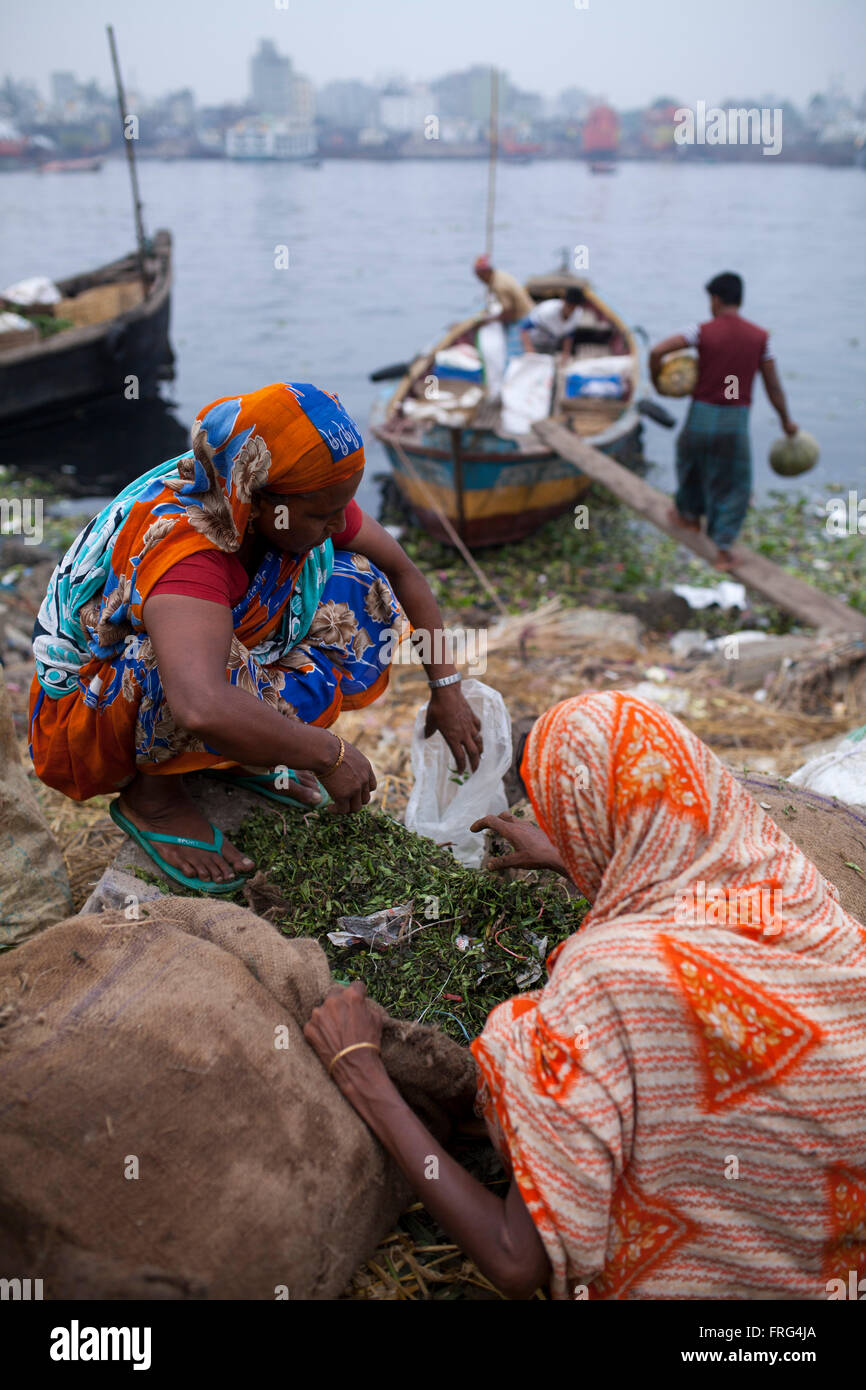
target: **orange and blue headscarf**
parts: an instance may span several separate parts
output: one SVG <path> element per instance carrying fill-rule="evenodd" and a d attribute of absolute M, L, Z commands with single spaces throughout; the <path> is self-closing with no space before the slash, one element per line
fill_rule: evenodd
<path fill-rule="evenodd" d="M 78 688 L 78 671 L 96 657 L 107 660 L 121 650 L 128 634 L 143 629 L 142 608 L 153 586 L 175 563 L 200 550 L 237 551 L 247 527 L 254 493 L 264 488 L 290 495 L 307 494 L 343 481 L 364 469 L 364 449 L 361 433 L 336 396 L 308 383 L 278 382 L 244 395 L 218 399 L 199 412 L 192 429 L 192 449 L 135 480 L 80 533 L 54 572 L 33 633 L 38 678 L 45 692 L 56 699 Z M 250 605 L 236 635 L 249 648 L 267 638 L 280 622 L 283 597 L 292 592 L 309 556 L 316 574 L 312 589 L 321 588 L 333 558 L 329 541 L 324 546 L 300 556 L 280 555 L 270 567 L 272 600 Z"/>

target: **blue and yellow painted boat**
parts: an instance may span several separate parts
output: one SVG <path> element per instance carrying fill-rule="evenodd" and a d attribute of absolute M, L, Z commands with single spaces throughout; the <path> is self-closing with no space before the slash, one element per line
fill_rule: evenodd
<path fill-rule="evenodd" d="M 384 398 L 371 421 L 373 432 L 385 448 L 399 494 L 417 523 L 433 537 L 454 544 L 454 533 L 471 549 L 522 539 L 547 521 L 573 508 L 590 485 L 588 479 L 571 463 L 549 449 L 530 428 L 525 434 L 507 433 L 502 427 L 501 403 L 480 391 L 470 372 L 440 382 L 435 367 L 448 350 L 475 343 L 480 328 L 489 321 L 489 313 L 479 313 L 455 326 L 430 350 L 412 361 L 393 393 Z M 549 416 L 563 423 L 588 443 L 626 460 L 640 453 L 641 418 L 638 409 L 640 359 L 634 333 L 584 281 L 564 271 L 528 280 L 526 288 L 535 301 L 562 295 L 567 286 L 579 286 L 599 323 L 595 331 L 580 334 L 574 355 L 582 365 L 596 358 L 632 359 L 621 395 L 614 399 L 599 397 L 568 399 L 558 385 L 553 392 Z M 431 395 L 431 383 L 435 383 L 434 409 L 424 407 Z M 512 350 L 520 351 L 518 335 L 510 334 Z"/>

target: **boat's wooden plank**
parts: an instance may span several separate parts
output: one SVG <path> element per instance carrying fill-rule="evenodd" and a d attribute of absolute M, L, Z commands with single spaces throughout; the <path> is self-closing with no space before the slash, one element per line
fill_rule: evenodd
<path fill-rule="evenodd" d="M 595 482 L 599 483 L 660 529 L 710 563 L 714 562 L 716 547 L 706 536 L 676 525 L 668 519 L 672 500 L 617 462 L 579 439 L 565 427 L 552 421 L 541 421 L 533 427 L 543 441 Z M 819 592 L 797 577 L 781 569 L 766 558 L 737 543 L 736 562 L 731 575 L 807 625 L 852 634 L 866 632 L 866 616 L 849 607 L 844 601 Z"/>

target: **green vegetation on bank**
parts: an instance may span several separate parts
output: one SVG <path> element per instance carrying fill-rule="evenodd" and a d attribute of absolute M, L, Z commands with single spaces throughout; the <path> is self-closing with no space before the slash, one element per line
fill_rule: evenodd
<path fill-rule="evenodd" d="M 711 585 L 725 577 L 605 494 L 593 491 L 584 499 L 589 509 L 588 528 L 577 530 L 570 515 L 561 516 L 521 542 L 478 551 L 476 559 L 510 611 L 519 614 L 558 594 L 567 606 L 583 605 L 616 609 L 621 594 L 639 598 L 654 590 L 669 589 L 675 584 Z M 833 536 L 826 529 L 827 514 L 806 496 L 773 491 L 766 502 L 750 510 L 741 542 L 820 590 L 846 600 L 852 606 L 866 613 L 866 549 L 861 535 Z M 416 531 L 406 531 L 400 542 L 426 575 L 446 613 L 463 622 L 481 622 L 496 617 L 494 604 L 456 552 Z M 756 599 L 741 626 L 759 625 L 775 632 L 787 632 L 795 621 L 769 604 Z M 732 617 L 717 610 L 695 612 L 692 625 L 730 632 Z"/>

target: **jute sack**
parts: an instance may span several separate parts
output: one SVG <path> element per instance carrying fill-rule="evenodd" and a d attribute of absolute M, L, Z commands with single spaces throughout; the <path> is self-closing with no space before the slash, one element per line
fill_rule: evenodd
<path fill-rule="evenodd" d="M 396 1166 L 341 1094 L 302 1035 L 302 1026 L 331 985 L 326 957 L 315 940 L 289 940 L 244 908 L 208 900 L 169 897 L 140 907 L 140 921 L 127 921 L 123 912 L 71 918 L 0 958 L 0 1278 L 43 1278 L 44 1298 L 204 1297 L 218 1299 L 331 1298 L 339 1295 L 407 1202 L 409 1191 Z M 449 1113 L 463 1113 L 473 1100 L 475 1080 L 471 1056 L 437 1029 L 387 1020 L 381 1054 L 395 1082 L 435 1131 L 447 1130 Z"/>
<path fill-rule="evenodd" d="M 797 846 L 836 889 L 842 907 L 860 922 L 866 925 L 866 816 L 862 811 L 789 782 L 763 775 L 738 773 L 738 780 L 767 812 L 775 823 Z"/>
<path fill-rule="evenodd" d="M 0 944 L 9 944 L 26 940 L 44 927 L 57 921 L 73 909 L 71 892 L 62 856 L 36 800 L 22 764 L 2 672 L 0 667 Z"/>

